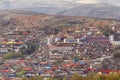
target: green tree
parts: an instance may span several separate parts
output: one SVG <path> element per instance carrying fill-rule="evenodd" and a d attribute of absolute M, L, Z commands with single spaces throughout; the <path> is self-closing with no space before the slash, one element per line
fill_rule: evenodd
<path fill-rule="evenodd" d="M 27 78 L 23 78 L 22 80 L 29 80 Z"/>
<path fill-rule="evenodd" d="M 108 75 L 106 80 L 120 80 L 120 75 L 119 74 L 114 72 L 115 73 L 111 73 Z"/>
<path fill-rule="evenodd" d="M 22 77 L 25 73 L 25 71 L 23 70 L 17 73 L 18 78 L 19 77 Z"/>
<path fill-rule="evenodd" d="M 83 80 L 83 77 L 79 76 L 78 74 L 74 74 L 70 79 L 71 80 Z"/>
<path fill-rule="evenodd" d="M 11 52 L 9 52 L 5 54 L 4 57 L 6 59 L 16 58 L 20 57 L 23 58 L 25 56 L 21 53 Z"/>
<path fill-rule="evenodd" d="M 26 54 L 30 54 L 37 50 L 39 47 L 39 45 L 37 43 L 33 42 L 34 43 L 30 43 L 26 44 L 29 45 L 27 49 L 21 49 L 21 53 Z"/>
<path fill-rule="evenodd" d="M 44 79 L 40 76 L 32 76 L 34 77 L 30 77 L 29 80 L 42 80 Z"/>
<path fill-rule="evenodd" d="M 94 75 L 94 80 L 106 80 L 106 76 L 101 74 L 98 74 Z"/>
<path fill-rule="evenodd" d="M 54 78 L 50 78 L 47 80 L 56 80 Z"/>

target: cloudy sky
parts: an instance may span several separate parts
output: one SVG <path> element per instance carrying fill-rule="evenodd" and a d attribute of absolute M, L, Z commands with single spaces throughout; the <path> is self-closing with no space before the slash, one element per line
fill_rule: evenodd
<path fill-rule="evenodd" d="M 17 8 L 26 7 L 33 6 L 37 4 L 38 5 L 54 5 L 52 4 L 63 6 L 63 5 L 67 5 L 75 3 L 79 3 L 90 4 L 94 4 L 103 2 L 106 3 L 112 4 L 118 6 L 120 6 L 120 0 L 0 0 L 0 9 L 5 8 L 10 8 L 8 7 Z"/>

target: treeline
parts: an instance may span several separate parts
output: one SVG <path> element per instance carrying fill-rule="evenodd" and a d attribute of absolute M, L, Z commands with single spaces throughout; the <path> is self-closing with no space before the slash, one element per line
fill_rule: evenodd
<path fill-rule="evenodd" d="M 74 74 L 73 76 L 68 79 L 67 77 L 62 78 L 64 79 L 53 78 L 45 79 L 48 80 L 120 80 L 120 73 L 111 73 L 107 75 L 105 74 L 97 74 L 86 76 L 79 76 L 78 74 Z M 33 76 L 35 77 L 31 77 L 22 79 L 23 80 L 44 80 L 43 77 L 37 76 Z"/>
<path fill-rule="evenodd" d="M 45 26 L 45 27 L 40 30 L 43 30 L 44 31 L 46 35 L 55 34 L 57 34 L 63 30 L 63 27 L 61 26 L 53 28 L 54 27 L 49 26 Z"/>
<path fill-rule="evenodd" d="M 8 59 L 17 58 L 23 58 L 27 55 L 29 55 L 36 51 L 39 47 L 40 46 L 36 43 L 30 43 L 26 45 L 28 45 L 28 47 L 27 48 L 23 47 L 24 48 L 21 48 L 19 52 L 15 52 L 14 50 L 3 55 L 4 59 Z"/>

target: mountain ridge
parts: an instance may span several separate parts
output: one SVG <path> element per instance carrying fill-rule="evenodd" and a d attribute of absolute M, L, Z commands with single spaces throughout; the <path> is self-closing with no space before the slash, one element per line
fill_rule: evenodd
<path fill-rule="evenodd" d="M 61 15 L 76 16 L 85 16 L 90 17 L 103 18 L 116 19 L 120 19 L 120 13 L 119 15 L 120 11 L 120 7 L 112 5 L 106 4 L 82 4 L 78 5 L 74 6 L 76 7 L 68 8 L 69 9 L 65 8 L 59 9 L 55 7 L 39 7 L 35 8 L 37 7 L 24 9 L 22 10 L 27 11 L 33 11 L 47 14 L 54 15 Z"/>
<path fill-rule="evenodd" d="M 92 17 L 103 18 L 116 19 L 120 19 L 120 6 L 116 6 L 108 3 L 99 2 L 99 0 L 95 4 L 91 4 L 81 3 L 76 2 L 77 1 L 81 1 L 82 0 L 75 0 L 75 1 L 75 2 L 72 0 L 68 1 L 69 0 L 58 1 L 60 0 L 51 0 L 55 2 L 50 2 L 50 0 L 47 0 L 43 1 L 44 0 L 38 1 L 39 0 L 32 1 L 27 3 L 28 0 L 25 0 L 27 2 L 25 2 L 23 0 L 19 1 L 21 0 L 16 1 L 14 0 L 11 2 L 10 0 L 10 2 L 7 0 L 5 0 L 9 3 L 4 3 L 6 4 L 4 5 L 9 4 L 5 9 L 10 10 L 27 11 L 39 13 L 54 15 L 61 15 L 76 16 L 83 16 Z M 94 0 L 89 0 L 92 1 L 94 2 Z M 9 9 L 6 8 L 9 7 Z M 23 1 L 24 2 L 24 3 L 23 5 Z M 22 5 L 21 7 L 19 6 Z M 86 1 L 88 0 L 84 0 Z M 82 1 L 84 2 L 83 0 Z"/>

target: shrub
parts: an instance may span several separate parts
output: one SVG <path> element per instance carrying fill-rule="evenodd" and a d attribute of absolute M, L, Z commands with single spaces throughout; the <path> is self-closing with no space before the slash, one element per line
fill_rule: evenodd
<path fill-rule="evenodd" d="M 22 58 L 25 56 L 21 53 L 11 52 L 9 52 L 3 56 L 5 57 L 3 58 L 8 59 L 21 57 Z"/>

